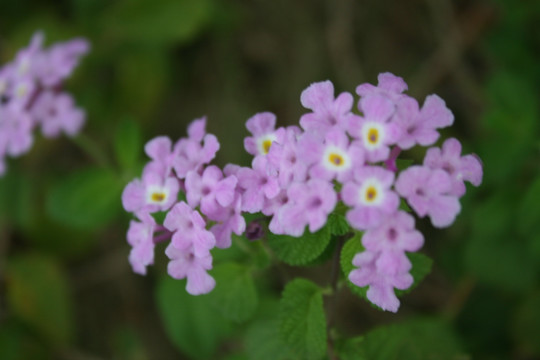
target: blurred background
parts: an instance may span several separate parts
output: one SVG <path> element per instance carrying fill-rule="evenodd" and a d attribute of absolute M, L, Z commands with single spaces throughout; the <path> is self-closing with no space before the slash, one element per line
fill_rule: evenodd
<path fill-rule="evenodd" d="M 401 340 L 419 348 L 428 341 L 441 351 L 429 359 L 540 359 L 540 2 L 536 0 L 409 0 L 333 0 L 251 0 L 0 0 L 0 63 L 11 61 L 19 48 L 26 46 L 35 30 L 44 30 L 48 44 L 80 36 L 90 39 L 92 49 L 65 85 L 87 114 L 87 122 L 80 138 L 38 139 L 28 154 L 8 162 L 8 172 L 0 181 L 0 359 L 258 359 L 256 334 L 266 334 L 262 318 L 272 316 L 276 300 L 287 279 L 300 274 L 325 285 L 328 263 L 306 268 L 285 267 L 280 273 L 268 271 L 255 280 L 261 298 L 253 320 L 236 323 L 221 318 L 214 303 L 185 295 L 184 283 L 167 279 L 163 249 L 156 250 L 156 264 L 145 278 L 132 272 L 127 259 L 129 248 L 124 237 L 131 218 L 121 209 L 120 194 L 126 183 L 138 176 L 145 161 L 142 144 L 160 134 L 176 139 L 184 135 L 187 123 L 206 114 L 208 131 L 216 134 L 222 145 L 216 163 L 250 164 L 243 147 L 246 120 L 258 111 L 275 112 L 279 125 L 295 124 L 305 111 L 300 104 L 300 92 L 313 82 L 331 79 L 337 92 L 353 92 L 359 83 L 376 83 L 378 73 L 388 71 L 406 79 L 410 94 L 422 102 L 427 94 L 438 93 L 455 115 L 454 127 L 442 130 L 442 139 L 454 136 L 463 141 L 464 153 L 478 153 L 484 164 L 484 182 L 479 189 L 468 188 L 456 224 L 439 231 L 423 220 L 418 223 L 427 240 L 422 252 L 434 259 L 433 270 L 415 290 L 401 298 L 402 306 L 397 314 L 383 313 L 344 289 L 340 292 L 336 328 L 346 336 L 358 336 L 384 325 L 429 323 L 429 328 L 416 327 Z M 421 162 L 425 149 L 414 149 L 404 155 Z M 288 358 L 268 350 L 266 359 Z"/>

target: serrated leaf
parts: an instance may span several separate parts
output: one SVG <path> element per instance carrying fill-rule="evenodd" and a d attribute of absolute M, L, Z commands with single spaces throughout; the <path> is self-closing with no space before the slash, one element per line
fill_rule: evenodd
<path fill-rule="evenodd" d="M 324 252 L 331 239 L 330 228 L 327 225 L 315 233 L 305 232 L 303 236 L 299 237 L 295 237 L 284 235 L 278 235 L 268 232 L 268 243 L 270 247 L 275 253 L 280 260 L 290 265 L 304 265 L 315 259 Z"/>
<path fill-rule="evenodd" d="M 453 360 L 463 359 L 464 357 L 459 340 L 450 326 L 442 321 L 434 319 L 415 319 L 403 323 L 386 326 L 370 331 L 365 335 L 362 343 L 362 347 L 365 353 L 366 359 L 391 360 L 416 360 L 420 359 Z"/>
<path fill-rule="evenodd" d="M 326 322 L 321 291 L 319 287 L 313 283 L 304 279 L 298 278 L 288 283 L 284 290 L 280 304 L 280 333 L 287 343 L 300 358 L 305 359 L 320 359 L 325 355 L 326 351 L 327 343 Z"/>
<path fill-rule="evenodd" d="M 251 326 L 246 333 L 245 342 L 245 350 L 249 360 L 292 360 L 296 358 L 287 344 L 281 337 L 279 332 L 280 322 L 278 318 L 275 318 L 257 322 Z"/>
<path fill-rule="evenodd" d="M 72 336 L 73 332 L 71 300 L 69 296 L 67 279 L 61 268 L 51 259 L 42 255 L 34 254 L 14 257 L 7 262 L 6 274 L 7 288 L 7 298 L 11 309 L 15 315 L 26 323 L 49 342 L 55 346 L 67 346 Z"/>
<path fill-rule="evenodd" d="M 216 286 L 210 295 L 214 305 L 221 313 L 226 318 L 238 322 L 243 322 L 249 319 L 253 314 L 256 309 L 258 302 L 258 298 L 253 279 L 250 269 L 242 265 L 235 263 L 224 263 L 215 267 L 212 273 L 216 281 Z"/>
<path fill-rule="evenodd" d="M 328 218 L 327 225 L 329 228 L 331 234 L 337 236 L 341 236 L 347 234 L 351 229 L 347 221 L 343 215 L 341 214 L 335 213 L 331 213 Z"/>
<path fill-rule="evenodd" d="M 51 218 L 67 226 L 85 229 L 96 229 L 105 225 L 113 220 L 120 211 L 121 207 L 120 196 L 124 185 L 112 171 L 91 168 L 73 173 L 57 182 L 48 192 L 46 202 L 46 209 Z"/>
<path fill-rule="evenodd" d="M 124 172 L 132 175 L 136 174 L 136 171 L 143 152 L 142 138 L 140 126 L 132 120 L 128 119 L 125 119 L 119 123 L 116 130 L 114 145 L 116 160 Z"/>
<path fill-rule="evenodd" d="M 159 282 L 156 291 L 158 309 L 167 334 L 175 346 L 193 359 L 207 359 L 212 357 L 221 341 L 227 336 L 231 329 L 231 323 L 222 317 L 220 313 L 212 307 L 210 299 L 208 295 L 192 296 L 185 291 L 185 280 L 176 280 L 169 277 L 163 277 Z"/>

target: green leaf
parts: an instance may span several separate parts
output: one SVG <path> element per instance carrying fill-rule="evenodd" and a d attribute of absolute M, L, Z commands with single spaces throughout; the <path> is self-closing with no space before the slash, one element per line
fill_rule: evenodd
<path fill-rule="evenodd" d="M 135 122 L 133 120 L 125 119 L 118 124 L 116 131 L 114 145 L 116 160 L 124 172 L 133 175 L 135 174 L 143 151 L 142 138 L 140 126 Z"/>
<path fill-rule="evenodd" d="M 331 234 L 337 236 L 341 236 L 347 234 L 351 229 L 348 223 L 343 215 L 334 212 L 329 215 L 327 225 L 329 228 Z"/>
<path fill-rule="evenodd" d="M 325 355 L 326 351 L 327 343 L 326 322 L 321 291 L 319 287 L 313 283 L 304 279 L 298 278 L 288 283 L 285 288 L 280 303 L 280 333 L 288 345 L 303 359 L 320 359 Z"/>
<path fill-rule="evenodd" d="M 536 358 L 540 356 L 540 342 L 537 340 L 540 339 L 540 291 L 536 291 L 527 297 L 519 307 L 514 315 L 512 326 L 512 336 L 519 347 L 521 355 L 520 358 Z"/>
<path fill-rule="evenodd" d="M 421 359 L 454 360 L 463 359 L 464 355 L 462 351 L 460 342 L 450 326 L 442 321 L 434 319 L 424 319 L 420 318 L 397 324 L 378 328 L 369 332 L 365 335 L 362 343 L 362 347 L 365 353 L 366 359 L 391 360 L 416 360 Z"/>
<path fill-rule="evenodd" d="M 290 265 L 304 265 L 315 259 L 324 252 L 331 239 L 330 228 L 326 226 L 314 234 L 307 231 L 300 238 L 284 235 L 277 235 L 270 232 L 268 234 L 268 243 L 270 247 L 275 253 L 280 260 Z"/>
<path fill-rule="evenodd" d="M 26 327 L 20 322 L 12 318 L 5 321 L 4 319 L 0 328 L 0 359 L 5 360 L 49 359 L 53 358 L 51 349 L 46 347 L 46 344 L 30 332 L 30 329 Z"/>
<path fill-rule="evenodd" d="M 523 235 L 530 235 L 532 231 L 540 228 L 540 177 L 538 177 L 529 187 L 525 192 L 525 194 L 522 198 L 517 219 L 517 224 L 518 228 Z"/>
<path fill-rule="evenodd" d="M 192 296 L 185 291 L 185 280 L 176 280 L 169 277 L 162 277 L 157 287 L 157 299 L 158 309 L 167 334 L 173 343 L 183 352 L 190 357 L 196 359 L 207 359 L 212 357 L 221 341 L 231 332 L 231 323 L 225 319 L 211 305 L 209 295 Z"/>
<path fill-rule="evenodd" d="M 249 360 L 290 360 L 295 359 L 295 356 L 285 341 L 281 337 L 279 332 L 280 322 L 278 318 L 275 318 L 257 322 L 248 328 L 245 339 L 245 350 Z"/>
<path fill-rule="evenodd" d="M 7 297 L 10 308 L 14 314 L 25 322 L 54 346 L 67 346 L 72 336 L 73 332 L 71 300 L 68 291 L 68 284 L 63 270 L 50 258 L 36 254 L 26 254 L 28 255 L 13 257 L 8 261 L 6 270 L 7 292 Z"/>
<path fill-rule="evenodd" d="M 362 345 L 363 341 L 363 337 L 358 337 L 343 339 L 336 341 L 336 347 L 335 349 L 338 355 L 340 360 L 365 360 L 369 359 L 365 355 Z"/>
<path fill-rule="evenodd" d="M 242 265 L 235 263 L 224 263 L 215 267 L 212 273 L 216 281 L 216 286 L 210 295 L 214 305 L 221 313 L 226 318 L 238 322 L 243 322 L 251 318 L 257 306 L 258 298 L 252 275 L 250 269 Z"/>
<path fill-rule="evenodd" d="M 8 173 L 0 178 L 0 227 L 4 218 L 24 228 L 31 223 L 35 216 L 35 200 L 34 187 L 30 178 L 19 173 L 14 169 L 8 169 Z"/>
<path fill-rule="evenodd" d="M 534 286 L 536 262 L 526 243 L 514 233 L 515 224 L 514 213 L 507 210 L 514 207 L 514 194 L 501 192 L 477 206 L 471 218 L 472 228 L 471 238 L 467 241 L 465 251 L 465 262 L 467 270 L 483 282 L 507 290 L 517 292 L 525 291 Z"/>
<path fill-rule="evenodd" d="M 105 170 L 92 168 L 73 173 L 56 183 L 47 194 L 46 205 L 47 212 L 51 218 L 67 226 L 85 229 L 96 229 L 105 225 L 113 220 L 116 215 L 120 212 L 121 200 L 121 193 L 124 185 L 113 172 Z"/>
<path fill-rule="evenodd" d="M 134 0 L 130 1 L 117 2 L 110 7 L 102 19 L 103 31 L 122 40 L 129 40 L 150 45 L 167 45 L 189 41 L 193 38 L 210 22 L 213 8 L 213 1 L 209 0 L 161 0 L 157 2 L 153 0 Z"/>

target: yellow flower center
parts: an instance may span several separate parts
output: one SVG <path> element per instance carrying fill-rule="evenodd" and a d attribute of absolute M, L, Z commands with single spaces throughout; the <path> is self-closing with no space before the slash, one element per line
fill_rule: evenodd
<path fill-rule="evenodd" d="M 268 154 L 269 151 L 272 144 L 272 140 L 268 139 L 263 141 L 262 146 L 264 153 L 264 154 Z"/>
<path fill-rule="evenodd" d="M 378 129 L 374 128 L 370 128 L 368 132 L 367 137 L 368 142 L 372 144 L 376 144 L 378 141 L 379 136 Z"/>
<path fill-rule="evenodd" d="M 331 153 L 328 158 L 329 162 L 337 166 L 341 166 L 344 164 L 344 160 L 342 156 L 340 154 L 332 153 Z"/>
<path fill-rule="evenodd" d="M 164 193 L 154 192 L 156 193 L 152 193 L 151 197 L 152 201 L 157 202 L 161 202 L 165 199 L 165 195 Z"/>
<path fill-rule="evenodd" d="M 377 189 L 373 186 L 371 186 L 367 188 L 365 194 L 365 201 L 369 203 L 374 202 L 377 196 Z"/>

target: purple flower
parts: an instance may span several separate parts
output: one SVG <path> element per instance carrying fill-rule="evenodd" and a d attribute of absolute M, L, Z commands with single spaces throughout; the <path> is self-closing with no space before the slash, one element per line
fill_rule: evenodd
<path fill-rule="evenodd" d="M 379 226 L 366 231 L 362 238 L 362 243 L 366 249 L 373 252 L 404 251 L 413 252 L 417 251 L 422 247 L 424 240 L 423 235 L 415 229 L 415 222 L 413 217 L 409 214 L 401 210 L 396 212 L 391 216 L 387 217 L 383 223 Z"/>
<path fill-rule="evenodd" d="M 366 230 L 378 226 L 390 215 L 396 211 L 399 205 L 399 197 L 390 189 L 394 181 L 394 173 L 381 167 L 369 166 L 358 168 L 354 173 L 354 180 L 350 182 L 345 183 L 342 190 L 342 202 L 354 208 L 347 212 L 346 217 L 349 223 L 355 228 L 361 230 Z"/>
<path fill-rule="evenodd" d="M 462 147 L 459 141 L 454 138 L 450 138 L 443 143 L 442 150 L 439 148 L 429 148 L 424 159 L 424 165 L 432 169 L 442 169 L 448 173 L 452 182 L 452 187 L 450 194 L 460 197 L 464 195 L 466 191 L 464 181 L 468 181 L 475 186 L 481 185 L 483 175 L 482 164 L 476 156 L 472 155 L 461 156 Z"/>
<path fill-rule="evenodd" d="M 220 146 L 216 137 L 210 133 L 205 135 L 205 129 L 206 119 L 203 118 L 193 121 L 188 130 L 189 138 L 183 138 L 178 141 L 175 146 L 174 151 L 176 155 L 173 162 L 173 166 L 177 175 L 180 179 L 184 179 L 189 171 L 200 171 L 203 165 L 209 163 L 214 157 Z"/>
<path fill-rule="evenodd" d="M 433 170 L 427 167 L 421 166 L 413 166 L 400 173 L 395 185 L 397 192 L 402 196 L 406 198 L 409 204 L 420 217 L 429 216 L 433 225 L 440 228 L 450 226 L 461 209 L 457 196 L 451 194 L 452 188 L 452 180 L 449 175 L 445 171 L 438 169 Z"/>
<path fill-rule="evenodd" d="M 385 161 L 389 156 L 390 152 L 389 146 L 394 144 L 399 140 L 400 134 L 400 128 L 395 124 L 391 120 L 395 110 L 394 104 L 386 98 L 380 95 L 370 95 L 361 99 L 359 105 L 365 115 L 358 120 L 349 121 L 347 125 L 347 130 L 351 136 L 360 140 L 365 152 L 366 159 L 371 162 Z"/>
<path fill-rule="evenodd" d="M 260 211 L 264 205 L 265 199 L 270 199 L 274 197 L 279 193 L 280 189 L 277 178 L 270 174 L 267 157 L 258 156 L 253 159 L 252 168 L 239 168 L 237 174 L 238 184 L 244 191 L 242 199 L 242 210 L 252 213 Z"/>
<path fill-rule="evenodd" d="M 328 80 L 323 82 L 313 83 L 301 93 L 301 102 L 304 107 L 314 111 L 303 115 L 300 119 L 300 124 L 305 131 L 314 133 L 317 135 L 322 136 L 332 129 L 336 128 L 344 130 L 346 123 L 357 118 L 351 111 L 353 104 L 353 98 L 351 94 L 346 92 L 342 93 L 334 100 L 334 88 L 332 83 Z"/>
<path fill-rule="evenodd" d="M 176 178 L 168 177 L 166 178 L 155 172 L 149 171 L 143 172 L 142 180 L 136 179 L 129 183 L 125 188 L 122 195 L 122 202 L 126 211 L 133 212 L 139 216 L 143 213 L 150 213 L 158 211 L 164 211 L 170 208 L 176 202 L 179 189 L 179 183 Z"/>
<path fill-rule="evenodd" d="M 220 169 L 216 166 L 208 166 L 201 175 L 194 171 L 188 172 L 185 183 L 187 200 L 189 205 L 194 208 L 201 204 L 201 211 L 206 215 L 215 212 L 220 207 L 226 207 L 231 204 L 234 198 L 237 179 L 234 175 L 224 178 Z"/>
<path fill-rule="evenodd" d="M 217 223 L 211 227 L 210 231 L 214 234 L 216 241 L 216 247 L 221 248 L 227 248 L 231 246 L 232 239 L 231 238 L 232 232 L 239 236 L 246 230 L 246 223 L 241 211 L 241 196 L 237 193 L 233 202 L 227 207 L 222 207 L 213 213 L 209 215 L 209 219 Z"/>
<path fill-rule="evenodd" d="M 146 273 L 146 267 L 153 264 L 154 260 L 154 251 L 155 245 L 153 241 L 154 230 L 156 225 L 154 219 L 150 216 L 145 216 L 143 222 L 131 221 L 127 234 L 127 241 L 132 247 L 129 257 L 129 261 L 132 267 L 133 271 L 144 276 Z"/>
<path fill-rule="evenodd" d="M 292 182 L 304 182 L 307 176 L 308 165 L 299 159 L 298 138 L 302 132 L 297 126 L 290 126 L 285 129 L 281 128 L 276 131 L 276 139 L 267 155 L 268 163 L 277 171 L 279 183 L 282 188 L 286 188 Z"/>
<path fill-rule="evenodd" d="M 255 115 L 246 121 L 246 127 L 253 136 L 244 138 L 244 146 L 247 152 L 255 156 L 260 155 L 267 155 L 272 144 L 276 139 L 275 129 L 276 117 L 273 113 L 267 112 L 255 114 Z"/>
<path fill-rule="evenodd" d="M 90 51 L 90 45 L 85 39 L 77 38 L 62 43 L 58 43 L 38 55 L 36 60 L 35 73 L 43 85 L 47 87 L 52 87 L 57 85 L 62 81 L 71 75 L 73 71 L 78 64 L 81 57 Z"/>
<path fill-rule="evenodd" d="M 409 273 L 411 266 L 410 262 L 405 262 L 401 263 L 397 273 L 392 274 L 378 270 L 376 264 L 379 258 L 380 253 L 366 251 L 356 254 L 352 264 L 359 268 L 351 271 L 348 277 L 352 283 L 360 287 L 369 286 L 367 293 L 367 297 L 370 301 L 384 310 L 393 312 L 397 312 L 400 303 L 394 292 L 394 288 L 402 290 L 409 288 L 413 282 L 413 278 Z"/>
<path fill-rule="evenodd" d="M 419 108 L 418 102 L 414 99 L 408 96 L 403 98 L 398 102 L 395 122 L 401 129 L 401 137 L 397 145 L 403 149 L 409 149 L 416 144 L 427 146 L 432 144 L 440 137 L 437 128 L 443 128 L 452 125 L 454 118 L 453 114 L 446 106 L 444 101 L 436 95 L 428 95 L 421 110 Z"/>
<path fill-rule="evenodd" d="M 175 205 L 167 214 L 163 224 L 169 231 L 174 232 L 171 242 L 177 250 L 185 250 L 191 248 L 193 252 L 197 257 L 201 257 L 209 252 L 215 245 L 216 241 L 214 236 L 210 231 L 206 230 L 206 223 L 198 211 L 192 209 L 189 205 L 184 202 L 180 202 Z"/>
<path fill-rule="evenodd" d="M 158 173 L 164 176 L 172 175 L 171 171 L 176 154 L 172 148 L 172 142 L 170 138 L 165 136 L 160 136 L 148 141 L 145 145 L 145 152 L 152 160 L 151 162 L 147 163 L 143 171 L 144 172 L 150 171 Z"/>
<path fill-rule="evenodd" d="M 403 92 L 407 90 L 407 85 L 403 79 L 392 74 L 389 72 L 378 74 L 378 87 L 367 83 L 359 85 L 356 89 L 357 94 L 362 97 L 366 97 L 372 95 L 381 95 L 387 98 L 394 103 L 395 103 L 404 96 Z M 359 103 L 360 110 L 364 111 L 360 105 Z"/>
<path fill-rule="evenodd" d="M 33 142 L 32 130 L 33 124 L 31 119 L 27 113 L 15 107 L 0 105 L 0 159 L 3 159 L 6 154 L 14 157 L 18 156 L 27 151 L 31 146 Z M 5 171 L 5 167 L 0 165 L 0 176 Z"/>
<path fill-rule="evenodd" d="M 85 119 L 85 115 L 83 111 L 75 106 L 73 98 L 69 94 L 65 93 L 56 94 L 50 91 L 44 91 L 37 99 L 32 109 L 32 113 L 41 127 L 43 133 L 45 137 L 57 137 L 62 131 L 70 136 L 74 136 L 80 131 Z"/>
<path fill-rule="evenodd" d="M 196 256 L 194 252 L 193 248 L 183 249 L 176 248 L 173 243 L 170 243 L 165 251 L 166 254 L 171 260 L 168 265 L 168 272 L 170 276 L 176 279 L 180 279 L 187 278 L 186 291 L 192 295 L 197 295 L 209 293 L 215 286 L 215 280 L 206 272 L 212 268 L 212 258 L 209 252 L 201 256 Z"/>
<path fill-rule="evenodd" d="M 315 135 L 307 134 L 299 140 L 299 152 L 302 162 L 306 164 L 313 164 L 309 171 L 311 177 L 329 181 L 335 178 L 341 182 L 347 181 L 352 177 L 353 169 L 363 166 L 364 160 L 364 152 L 357 142 L 350 143 L 346 134 L 342 130 L 336 129 L 326 134 L 323 144 Z"/>
<path fill-rule="evenodd" d="M 302 235 L 306 226 L 309 225 L 309 231 L 313 233 L 322 228 L 326 222 L 328 216 L 333 210 L 337 202 L 337 195 L 334 190 L 332 184 L 322 180 L 316 179 L 311 179 L 304 183 L 294 183 L 288 188 L 287 193 L 289 202 L 280 211 L 278 220 L 283 228 L 284 232 L 289 235 L 298 237 Z"/>
<path fill-rule="evenodd" d="M 13 69 L 12 73 L 13 79 L 19 78 L 23 78 L 29 76 L 35 76 L 35 72 L 36 66 L 39 62 L 40 54 L 43 52 L 42 47 L 44 39 L 44 36 L 42 32 L 36 32 L 32 37 L 29 46 L 20 50 L 17 54 L 13 63 L 12 62 Z"/>

